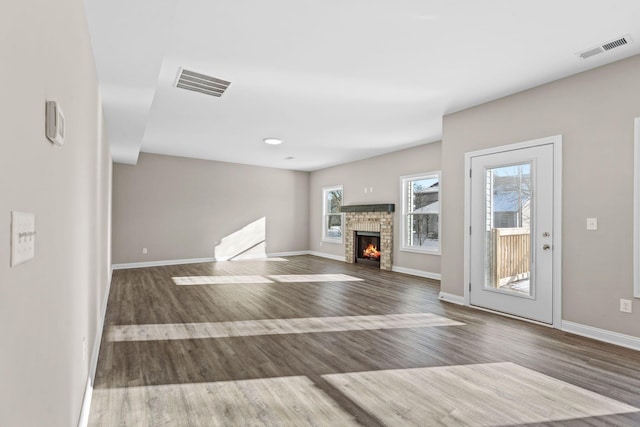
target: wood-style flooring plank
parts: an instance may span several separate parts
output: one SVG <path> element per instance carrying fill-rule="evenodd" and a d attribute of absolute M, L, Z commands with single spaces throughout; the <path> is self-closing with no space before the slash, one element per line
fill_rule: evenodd
<path fill-rule="evenodd" d="M 466 401 L 484 402 L 486 389 L 495 391 L 500 382 L 468 387 L 476 394 L 447 396 L 446 390 L 461 386 L 460 367 L 469 366 L 471 375 L 496 365 L 529 373 L 534 380 L 549 377 L 558 383 L 536 383 L 550 402 L 546 410 L 530 399 L 521 399 L 500 419 L 500 404 L 510 397 L 496 393 L 495 406 L 481 405 L 475 419 L 503 425 L 528 423 L 532 425 L 640 425 L 640 405 L 640 353 L 537 325 L 439 301 L 437 281 L 309 256 L 296 256 L 277 261 L 234 261 L 114 271 L 99 359 L 90 418 L 91 426 L 152 425 L 345 425 L 353 423 L 370 426 L 393 425 L 419 406 L 404 396 L 409 388 L 420 406 L 429 407 L 434 419 L 406 418 L 407 426 L 415 419 L 426 425 L 464 425 L 466 419 L 459 412 Z M 580 391 L 570 395 L 578 406 L 584 393 L 602 396 L 596 412 L 563 410 L 550 404 L 572 405 L 553 388 L 558 386 Z M 442 324 L 398 325 L 398 319 L 422 316 L 448 320 Z M 427 380 L 439 369 L 445 369 L 444 380 L 429 388 Z M 344 319 L 376 319 L 350 328 Z M 517 419 L 518 409 L 531 417 Z M 527 387 L 510 384 L 514 391 Z M 387 378 L 385 372 L 399 373 Z M 149 340 L 135 339 L 146 334 Z M 627 408 L 623 414 L 614 408 Z"/>

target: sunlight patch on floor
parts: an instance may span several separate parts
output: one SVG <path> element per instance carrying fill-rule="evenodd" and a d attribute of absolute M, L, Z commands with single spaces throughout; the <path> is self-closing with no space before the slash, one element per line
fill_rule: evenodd
<path fill-rule="evenodd" d="M 289 262 L 289 260 L 285 258 L 277 257 L 270 257 L 267 256 L 263 257 L 254 258 L 236 259 L 232 259 L 225 261 L 217 261 L 221 263 L 226 262 L 231 262 L 235 263 L 242 262 Z"/>
<path fill-rule="evenodd" d="M 274 335 L 369 330 L 448 326 L 460 326 L 465 324 L 447 318 L 430 313 L 412 313 L 408 314 L 304 318 L 252 320 L 203 323 L 155 324 L 133 325 L 116 325 L 108 327 L 105 335 L 108 342 L 200 339 L 221 338 L 247 336 Z"/>
<path fill-rule="evenodd" d="M 237 283 L 241 284 L 250 283 L 273 283 L 273 281 L 263 276 L 257 275 L 228 275 L 224 276 L 201 276 L 179 277 L 173 277 L 174 284 L 183 286 L 186 285 L 203 285 L 224 284 Z"/>
<path fill-rule="evenodd" d="M 175 284 L 180 286 L 201 285 L 234 284 L 235 283 L 245 284 L 252 283 L 272 283 L 276 282 L 287 283 L 306 282 L 304 283 L 317 282 L 335 282 L 358 281 L 365 281 L 363 279 L 343 274 L 306 274 L 304 275 L 270 275 L 266 276 L 254 275 L 199 276 L 171 277 Z"/>
<path fill-rule="evenodd" d="M 462 425 L 475 427 L 549 422 L 636 412 L 640 409 L 631 406 L 512 363 L 501 363 L 376 371 L 324 375 L 323 377 L 365 410 L 376 417 L 385 425 L 421 426 L 430 425 Z"/>
<path fill-rule="evenodd" d="M 305 274 L 303 275 L 272 275 L 266 276 L 275 281 L 280 282 L 286 283 L 299 282 L 334 282 L 357 281 L 364 281 L 364 279 L 358 278 L 344 274 Z"/>
<path fill-rule="evenodd" d="M 117 425 L 122 426 L 181 425 L 198 426 L 242 426 L 275 425 L 305 426 L 312 425 L 353 426 L 358 425 L 350 414 L 345 411 L 308 378 L 303 376 L 202 383 L 179 384 L 97 389 L 93 391 L 93 407 L 100 409 L 91 411 L 89 426 Z"/>

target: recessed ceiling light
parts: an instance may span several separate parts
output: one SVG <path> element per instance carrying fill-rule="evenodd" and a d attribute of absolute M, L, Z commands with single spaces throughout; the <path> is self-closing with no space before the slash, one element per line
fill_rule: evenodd
<path fill-rule="evenodd" d="M 263 141 L 267 144 L 274 145 L 278 145 L 282 143 L 283 142 L 281 139 L 275 138 L 264 138 Z"/>
<path fill-rule="evenodd" d="M 295 158 L 291 156 L 286 157 L 283 159 L 287 160 L 291 160 Z"/>

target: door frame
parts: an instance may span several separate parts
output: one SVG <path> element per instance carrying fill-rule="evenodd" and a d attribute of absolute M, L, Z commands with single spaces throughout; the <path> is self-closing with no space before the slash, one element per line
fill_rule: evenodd
<path fill-rule="evenodd" d="M 561 329 L 562 323 L 562 134 L 548 137 L 485 149 L 465 153 L 465 165 L 464 220 L 464 305 L 478 309 L 495 312 L 499 314 Z M 471 257 L 471 237 L 470 233 L 471 221 L 471 159 L 475 157 L 528 148 L 549 144 L 553 146 L 554 193 L 553 198 L 553 234 L 552 239 L 553 255 L 553 298 L 552 305 L 553 321 L 551 325 L 470 305 L 470 293 L 471 273 L 470 269 Z"/>

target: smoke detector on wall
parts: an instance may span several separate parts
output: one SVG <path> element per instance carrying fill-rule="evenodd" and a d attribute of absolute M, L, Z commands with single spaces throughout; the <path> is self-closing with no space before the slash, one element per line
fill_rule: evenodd
<path fill-rule="evenodd" d="M 576 55 L 583 59 L 586 59 L 595 55 L 617 48 L 631 43 L 632 41 L 631 37 L 628 35 L 623 36 L 600 45 L 577 53 Z"/>

